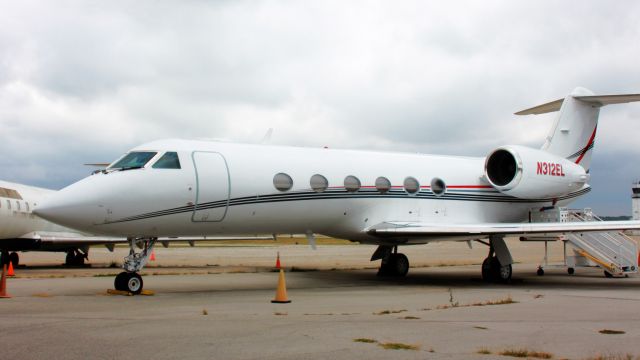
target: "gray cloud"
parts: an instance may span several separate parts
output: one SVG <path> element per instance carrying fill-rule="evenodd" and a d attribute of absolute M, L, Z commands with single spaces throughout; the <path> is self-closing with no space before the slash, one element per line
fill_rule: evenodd
<path fill-rule="evenodd" d="M 397 4 L 370 1 L 352 2 L 239 1 L 127 2 L 3 2 L 0 14 L 0 146 L 2 179 L 58 188 L 84 177 L 90 170 L 81 163 L 111 160 L 129 148 L 143 142 L 163 137 L 216 138 L 258 141 L 269 127 L 275 128 L 274 142 L 283 144 L 479 155 L 507 142 L 540 146 L 554 116 L 518 118 L 512 112 L 563 96 L 578 85 L 603 93 L 639 92 L 640 23 L 636 19 L 640 5 L 630 1 L 508 2 L 504 1 L 440 3 L 404 2 Z M 604 109 L 593 164 L 593 192 L 587 199 L 597 212 L 608 214 L 629 213 L 628 186 L 638 176 L 632 162 L 639 154 L 632 134 L 640 129 L 638 104 Z M 617 186 L 609 185 L 614 173 Z"/>

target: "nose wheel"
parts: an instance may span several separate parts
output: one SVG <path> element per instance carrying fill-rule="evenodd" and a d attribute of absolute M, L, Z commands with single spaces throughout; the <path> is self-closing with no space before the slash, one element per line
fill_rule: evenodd
<path fill-rule="evenodd" d="M 134 294 L 140 294 L 143 288 L 143 281 L 141 276 L 137 273 L 121 272 L 116 277 L 114 281 L 114 286 L 116 290 L 125 291 L 130 292 Z"/>

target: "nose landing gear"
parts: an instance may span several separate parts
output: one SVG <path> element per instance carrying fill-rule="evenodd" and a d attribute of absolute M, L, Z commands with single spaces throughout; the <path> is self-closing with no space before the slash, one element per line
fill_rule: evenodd
<path fill-rule="evenodd" d="M 114 285 L 116 290 L 126 291 L 135 294 L 141 294 L 143 287 L 143 282 L 142 277 L 138 273 L 144 266 L 147 262 L 155 244 L 157 238 L 129 238 L 130 254 L 124 258 L 124 262 L 123 267 L 125 271 L 118 274 L 114 280 Z M 136 247 L 143 249 L 136 253 Z"/>

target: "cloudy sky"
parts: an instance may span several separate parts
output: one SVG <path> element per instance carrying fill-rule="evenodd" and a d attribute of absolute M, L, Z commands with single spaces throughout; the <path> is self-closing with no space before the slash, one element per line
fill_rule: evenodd
<path fill-rule="evenodd" d="M 496 146 L 514 143 L 537 147 L 542 144 L 555 115 L 516 117 L 513 112 L 564 96 L 578 85 L 602 94 L 640 92 L 640 1 L 458 1 L 454 2 L 298 1 L 0 1 L 0 179 L 59 189 L 87 175 L 92 169 L 81 164 L 89 162 L 110 162 L 136 144 L 160 138 L 217 138 L 256 143 L 273 127 L 272 143 L 281 144 L 484 156 Z M 603 108 L 592 164 L 592 192 L 575 205 L 590 206 L 603 215 L 630 214 L 630 184 L 640 178 L 640 103 Z"/>

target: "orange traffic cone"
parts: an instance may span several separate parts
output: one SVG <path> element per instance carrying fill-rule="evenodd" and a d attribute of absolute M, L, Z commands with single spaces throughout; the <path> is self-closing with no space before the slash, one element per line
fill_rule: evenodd
<path fill-rule="evenodd" d="M 2 272 L 0 282 L 0 298 L 11 298 L 11 294 L 10 296 L 6 291 L 6 277 L 5 275 L 6 265 L 3 265 L 2 268 Z"/>
<path fill-rule="evenodd" d="M 277 254 L 277 258 L 275 267 L 278 271 L 279 270 L 281 269 L 281 265 L 280 260 L 279 251 Z"/>
<path fill-rule="evenodd" d="M 150 261 L 155 261 L 156 259 L 155 254 L 155 250 L 153 250 L 150 256 Z"/>
<path fill-rule="evenodd" d="M 275 299 L 270 302 L 275 303 L 289 303 L 292 301 L 288 300 L 288 299 L 287 295 L 285 277 L 283 269 L 280 269 L 278 282 Z"/>
<path fill-rule="evenodd" d="M 13 265 L 11 261 L 9 261 L 7 276 L 10 277 L 14 277 L 15 275 Z"/>

